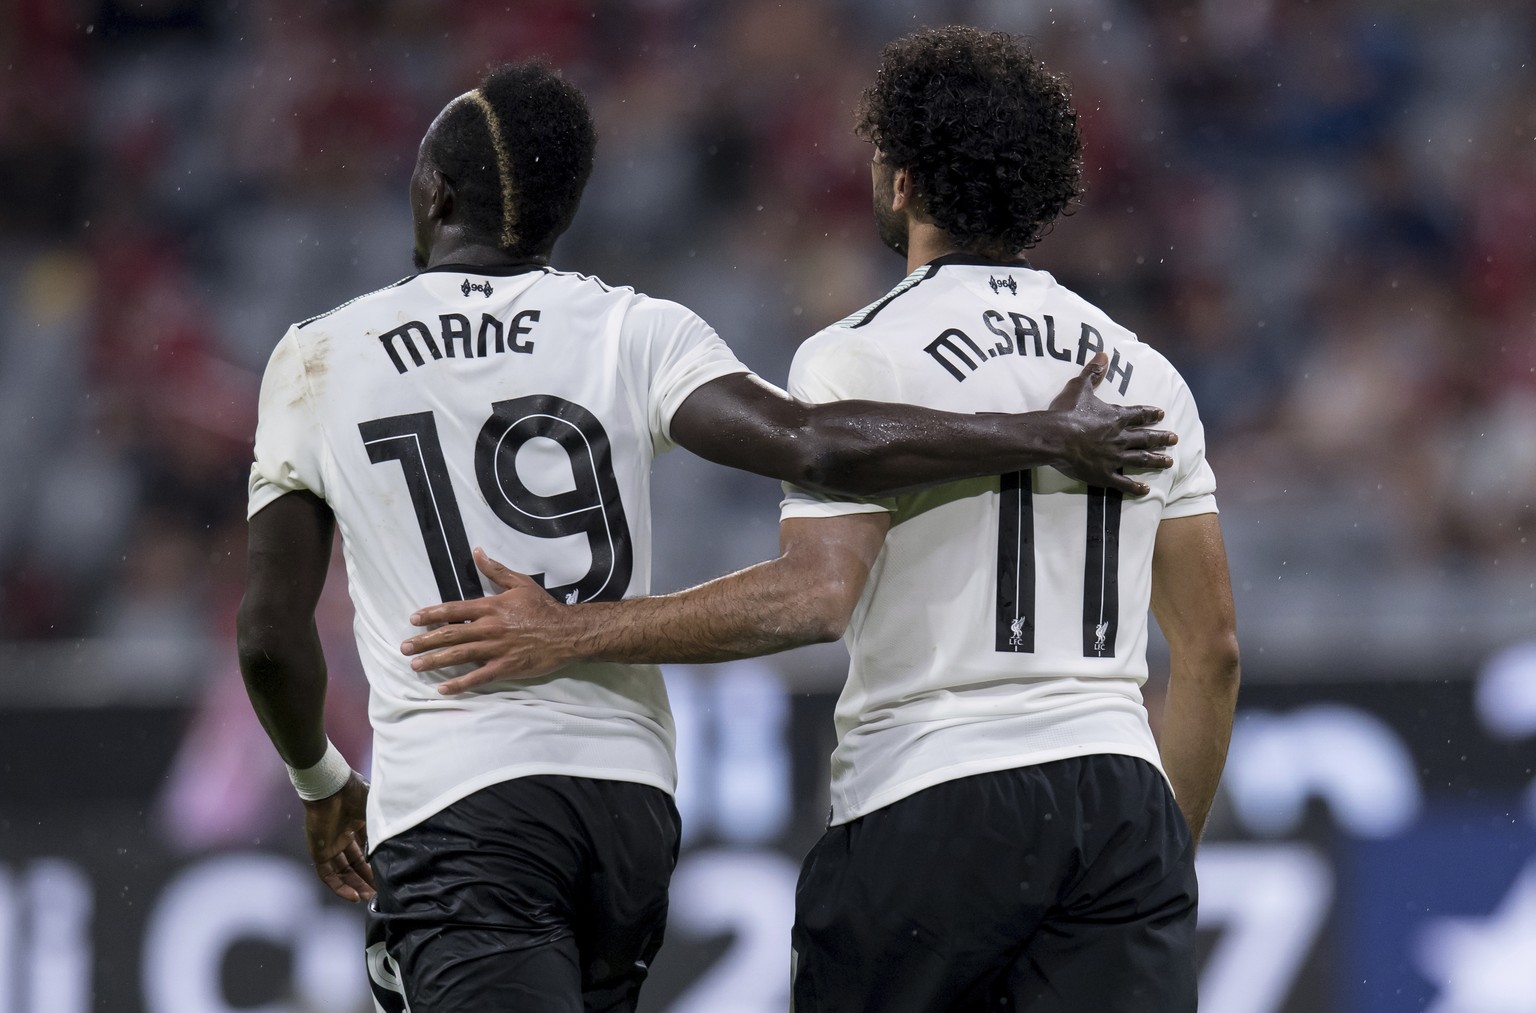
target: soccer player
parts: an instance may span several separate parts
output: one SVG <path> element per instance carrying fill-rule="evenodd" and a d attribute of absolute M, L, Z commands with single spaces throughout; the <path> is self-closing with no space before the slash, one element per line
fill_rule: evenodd
<path fill-rule="evenodd" d="M 862 106 L 858 132 L 874 145 L 873 187 L 880 238 L 906 260 L 910 275 L 884 298 L 808 340 L 793 361 L 790 391 L 803 399 L 895 398 L 943 409 L 989 411 L 1047 403 L 1053 388 L 1101 351 L 1108 352 L 1107 395 L 1161 405 L 1179 436 L 1172 469 L 1151 476 L 1151 494 L 1137 499 L 1045 466 L 880 498 L 856 498 L 791 487 L 783 504 L 779 558 L 674 595 L 563 608 L 523 577 L 482 556 L 481 568 L 507 590 L 494 598 L 421 610 L 418 625 L 464 621 L 413 637 L 403 647 L 420 669 L 478 663 L 445 688 L 468 689 L 491 677 L 538 673 L 576 662 L 716 662 L 846 636 L 852 663 L 837 710 L 830 827 L 805 861 L 796 895 L 794 1005 L 797 1013 L 1006 1009 L 1042 1013 L 1189 1011 L 1196 1007 L 1194 851 L 1224 764 L 1240 672 L 1229 581 L 1201 425 L 1187 386 L 1163 356 L 1021 257 L 1079 192 L 1081 141 L 1066 87 L 1010 36 L 954 27 L 921 31 L 890 44 Z M 1142 699 L 1149 605 L 1172 647 L 1172 672 L 1158 751 Z"/>
<path fill-rule="evenodd" d="M 862 493 L 1051 463 L 1133 494 L 1146 488 L 1119 469 L 1164 466 L 1171 435 L 1144 429 L 1161 411 L 1105 405 L 1091 395 L 1105 360 L 1074 370 L 1054 410 L 1010 417 L 942 413 L 892 404 L 805 405 L 754 379 L 707 325 L 681 306 L 548 267 L 550 248 L 571 220 L 593 163 L 594 129 L 582 95 L 541 64 L 504 67 L 442 110 L 423 138 L 410 186 L 418 274 L 291 328 L 276 347 L 263 380 L 250 494 L 249 581 L 239 617 L 240 663 L 253 704 L 306 803 L 306 837 L 319 873 L 339 896 L 373 900 L 368 965 L 383 1010 L 630 1010 L 661 938 L 678 837 L 672 722 L 656 668 L 608 663 L 574 665 L 544 679 L 486 685 L 449 697 L 398 653 L 411 609 L 424 600 L 457 601 L 485 593 L 470 547 L 483 544 L 534 574 L 540 592 L 572 604 L 646 593 L 649 579 L 649 467 L 653 454 L 676 442 L 707 458 L 814 487 Z M 375 737 L 372 792 L 327 740 L 323 723 L 325 668 L 312 620 L 336 529 L 341 530 Z"/>

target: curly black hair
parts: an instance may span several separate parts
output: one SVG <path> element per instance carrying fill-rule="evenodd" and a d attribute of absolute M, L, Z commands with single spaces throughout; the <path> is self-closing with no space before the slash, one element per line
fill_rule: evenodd
<path fill-rule="evenodd" d="M 908 171 L 923 209 L 965 252 L 1011 258 L 1038 241 L 1056 218 L 1081 196 L 1081 139 L 1066 80 L 1047 71 L 1021 41 L 1005 33 L 986 33 L 968 26 L 923 29 L 886 45 L 875 81 L 863 94 L 857 112 L 856 134 L 874 144 L 883 162 Z"/>
<path fill-rule="evenodd" d="M 543 61 L 533 61 L 496 67 L 487 74 L 478 89 L 449 106 L 429 140 L 427 154 L 433 165 L 451 181 L 462 218 L 470 234 L 515 256 L 545 256 L 573 218 L 593 166 L 597 134 L 584 95 Z"/>

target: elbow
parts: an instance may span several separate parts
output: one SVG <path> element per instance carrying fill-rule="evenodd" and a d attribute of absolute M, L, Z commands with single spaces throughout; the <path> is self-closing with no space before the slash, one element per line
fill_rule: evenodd
<path fill-rule="evenodd" d="M 878 454 L 879 446 L 864 440 L 832 439 L 817 434 L 816 430 L 805 430 L 796 440 L 798 451 L 792 468 L 797 477 L 793 483 L 805 488 L 857 495 L 868 495 L 883 491 L 869 483 L 867 464 Z"/>
<path fill-rule="evenodd" d="M 260 681 L 270 673 L 273 657 L 271 640 L 243 626 L 238 630 L 236 643 L 238 663 L 243 678 L 248 685 Z"/>
<path fill-rule="evenodd" d="M 1234 631 L 1224 631 L 1177 643 L 1171 641 L 1173 677 L 1186 688 L 1210 697 L 1235 699 L 1240 682 L 1241 662 L 1237 639 Z"/>
<path fill-rule="evenodd" d="M 826 618 L 822 621 L 815 623 L 807 628 L 804 640 L 805 644 L 833 643 L 841 640 L 846 630 L 846 619 L 840 622 L 831 618 Z"/>
<path fill-rule="evenodd" d="M 793 465 L 795 477 L 794 484 L 809 489 L 851 492 L 848 483 L 849 466 L 844 455 L 835 448 L 825 444 L 808 435 L 799 446 L 800 451 Z"/>
<path fill-rule="evenodd" d="M 280 618 L 269 614 L 254 605 L 248 599 L 242 602 L 236 617 L 236 647 L 239 666 L 247 685 L 269 679 L 275 671 L 277 657 L 282 649 L 282 645 L 287 638 Z"/>
<path fill-rule="evenodd" d="M 843 579 L 829 576 L 818 581 L 812 588 L 808 596 L 802 624 L 802 632 L 806 643 L 828 643 L 840 640 L 844 635 L 858 596 Z"/>
<path fill-rule="evenodd" d="M 1241 662 L 1240 651 L 1235 631 L 1228 631 L 1224 634 L 1212 638 L 1205 644 L 1200 656 L 1199 670 L 1211 690 L 1235 696 L 1241 680 Z"/>

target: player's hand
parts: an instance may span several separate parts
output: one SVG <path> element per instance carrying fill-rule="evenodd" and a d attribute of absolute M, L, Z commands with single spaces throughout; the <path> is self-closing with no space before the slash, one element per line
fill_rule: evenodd
<path fill-rule="evenodd" d="M 1146 428 L 1162 420 L 1163 410 L 1150 406 L 1116 406 L 1100 400 L 1094 392 L 1107 371 L 1108 356 L 1100 351 L 1078 376 L 1069 381 L 1048 407 L 1060 417 L 1064 428 L 1063 461 L 1055 466 L 1070 478 L 1095 486 L 1110 488 L 1139 496 L 1149 492 L 1149 486 L 1126 476 L 1123 471 L 1163 470 L 1172 467 L 1172 457 L 1156 451 L 1177 444 L 1177 435 L 1171 432 Z"/>
<path fill-rule="evenodd" d="M 539 677 L 572 661 L 560 638 L 560 620 L 567 607 L 556 602 L 538 583 L 490 558 L 482 549 L 476 548 L 473 555 L 481 572 L 503 590 L 497 595 L 425 607 L 411 617 L 412 625 L 439 627 L 409 638 L 400 646 L 403 654 L 413 657 L 412 668 L 417 671 L 432 671 L 457 665 L 474 664 L 478 667 L 468 674 L 442 682 L 436 689 L 444 695 L 456 694 L 497 679 Z"/>
<path fill-rule="evenodd" d="M 336 793 L 324 799 L 305 802 L 305 830 L 307 843 L 314 867 L 325 885 L 339 897 L 353 903 L 370 900 L 375 894 L 371 869 L 366 860 L 367 841 L 365 816 L 369 785 L 354 771 L 344 786 Z"/>

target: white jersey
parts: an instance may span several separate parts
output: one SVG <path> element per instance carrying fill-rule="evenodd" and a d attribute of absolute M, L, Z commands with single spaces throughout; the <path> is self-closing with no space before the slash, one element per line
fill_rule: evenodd
<path fill-rule="evenodd" d="M 701 383 L 746 370 L 708 325 L 680 305 L 546 268 L 494 269 L 434 268 L 291 328 L 277 345 L 263 379 L 249 503 L 250 516 L 289 490 L 309 490 L 330 504 L 342 535 L 359 651 L 369 681 L 374 750 L 367 830 L 374 846 L 484 786 L 524 775 L 560 774 L 635 782 L 674 790 L 674 732 L 660 671 L 652 666 L 576 664 L 539 680 L 494 682 L 462 695 L 442 697 L 434 686 L 469 669 L 413 673 L 398 644 L 417 631 L 407 619 L 422 604 L 476 597 L 487 591 L 470 555 L 474 545 L 538 581 L 566 603 L 646 594 L 650 575 L 650 464 L 668 446 L 671 415 Z"/>
<path fill-rule="evenodd" d="M 1203 430 L 1187 387 L 1165 358 L 1042 271 L 954 256 L 918 268 L 883 300 L 810 338 L 794 358 L 790 393 L 812 402 L 864 397 L 968 413 L 1040 411 L 1101 348 L 1111 356 L 1098 395 L 1109 403 L 1146 403 L 1165 409 L 1164 426 L 1178 433 L 1173 469 L 1140 476 L 1153 490 L 1141 498 L 1085 486 L 1050 468 L 948 484 L 880 501 L 817 495 L 788 487 L 782 517 L 823 517 L 877 510 L 890 511 L 892 526 L 846 632 L 851 668 L 836 711 L 838 743 L 832 758 L 832 823 L 844 823 L 934 784 L 967 775 L 1095 753 L 1138 755 L 1162 769 L 1142 701 L 1153 545 L 1160 520 L 1215 511 L 1214 478 L 1205 458 Z"/>

